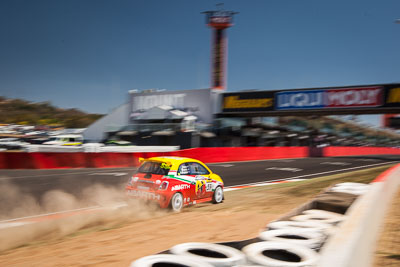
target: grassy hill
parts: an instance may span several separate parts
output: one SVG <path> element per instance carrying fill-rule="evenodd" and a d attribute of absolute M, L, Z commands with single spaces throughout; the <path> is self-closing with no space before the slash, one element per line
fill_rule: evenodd
<path fill-rule="evenodd" d="M 63 109 L 55 107 L 49 102 L 45 102 L 35 103 L 20 99 L 9 99 L 0 96 L 0 123 L 5 123 L 9 124 L 12 123 L 26 125 L 44 125 L 63 126 L 67 128 L 82 128 L 86 127 L 104 115 L 100 114 L 89 114 L 77 109 Z"/>

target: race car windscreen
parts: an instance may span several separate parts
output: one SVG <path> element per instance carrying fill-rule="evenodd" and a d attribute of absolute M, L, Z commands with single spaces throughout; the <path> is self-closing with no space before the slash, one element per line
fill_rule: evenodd
<path fill-rule="evenodd" d="M 168 164 L 161 162 L 149 161 L 145 161 L 140 167 L 138 171 L 138 173 L 143 173 L 159 175 L 167 175 L 169 171 L 170 167 Z"/>

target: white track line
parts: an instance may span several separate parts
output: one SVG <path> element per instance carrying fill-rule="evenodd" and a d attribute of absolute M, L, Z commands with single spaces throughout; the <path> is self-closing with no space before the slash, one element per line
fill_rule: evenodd
<path fill-rule="evenodd" d="M 16 218 L 4 220 L 0 221 L 0 223 L 4 223 L 13 222 L 21 220 L 25 220 L 30 219 L 37 218 L 54 215 L 59 214 L 81 211 L 86 210 L 91 210 L 100 209 L 104 207 L 98 206 L 93 206 L 89 207 L 76 209 L 67 210 L 55 212 L 42 214 L 29 216 Z"/>
<path fill-rule="evenodd" d="M 57 176 L 73 175 L 82 174 L 103 173 L 110 173 L 111 170 L 104 170 L 103 172 L 100 170 L 94 170 L 92 171 L 73 172 L 69 173 L 62 173 L 44 174 L 34 175 L 24 176 L 8 177 L 0 177 L 0 180 L 19 179 L 30 178 L 40 177 Z M 130 170 L 134 170 L 137 168 L 133 168 Z M 1 176 L 1 173 L 0 175 Z"/>
<path fill-rule="evenodd" d="M 271 159 L 267 159 L 255 160 L 237 161 L 218 162 L 210 163 L 206 163 L 206 165 L 218 165 L 232 163 L 232 164 L 243 163 L 254 162 L 271 161 L 291 160 L 294 161 L 299 160 L 306 159 L 309 157 L 305 157 L 303 158 L 289 158 Z"/>
<path fill-rule="evenodd" d="M 266 186 L 278 184 L 280 182 L 285 182 L 283 181 L 290 182 L 294 182 L 303 181 L 307 179 L 293 179 L 286 181 L 288 180 L 283 179 L 279 179 L 279 180 L 272 181 L 260 183 L 255 184 L 251 185 L 242 186 L 234 187 L 230 187 L 224 188 L 224 192 L 232 191 L 247 188 L 263 186 Z"/>
<path fill-rule="evenodd" d="M 122 202 L 120 203 L 116 203 L 115 205 L 111 206 L 93 206 L 82 208 L 66 210 L 55 212 L 42 214 L 29 216 L 22 217 L 4 220 L 0 220 L 0 224 L 8 223 L 13 224 L 11 223 L 17 224 L 14 222 L 32 219 L 60 214 L 75 212 L 84 211 L 96 210 L 117 209 L 122 207 L 126 207 L 127 205 L 128 204 Z M 29 223 L 31 222 L 27 222 L 25 223 Z"/>
<path fill-rule="evenodd" d="M 371 167 L 381 165 L 388 165 L 399 161 L 394 161 L 392 162 L 388 162 L 373 164 L 355 167 L 348 168 L 323 172 L 310 174 L 297 176 L 280 179 L 267 181 L 250 183 L 237 185 L 226 187 L 224 188 L 232 188 L 244 186 L 255 185 L 266 183 L 273 182 L 281 181 L 290 180 L 307 177 L 312 176 L 338 172 L 350 170 L 354 170 L 358 169 Z"/>
<path fill-rule="evenodd" d="M 0 223 L 0 230 L 3 229 L 14 227 L 25 225 L 33 223 L 34 222 L 11 222 L 7 223 Z"/>

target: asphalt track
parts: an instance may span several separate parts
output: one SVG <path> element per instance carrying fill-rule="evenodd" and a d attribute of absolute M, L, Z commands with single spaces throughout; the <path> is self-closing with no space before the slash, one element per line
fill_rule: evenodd
<path fill-rule="evenodd" d="M 377 156 L 341 157 L 289 159 L 242 162 L 216 163 L 207 164 L 212 171 L 220 175 L 223 179 L 226 187 L 260 183 L 268 181 L 294 179 L 298 178 L 307 179 L 333 174 L 340 173 L 386 165 L 393 163 L 400 162 L 400 156 L 386 155 L 381 155 Z M 12 186 L 18 190 L 19 194 L 32 196 L 40 205 L 42 198 L 45 193 L 53 190 L 57 190 L 65 192 L 74 196 L 79 200 L 85 190 L 98 184 L 103 186 L 115 188 L 123 193 L 124 185 L 135 171 L 135 168 L 116 168 L 112 169 L 69 169 L 47 170 L 0 170 L 0 192 L 2 187 Z M 0 210 L 0 213 L 5 211 Z"/>

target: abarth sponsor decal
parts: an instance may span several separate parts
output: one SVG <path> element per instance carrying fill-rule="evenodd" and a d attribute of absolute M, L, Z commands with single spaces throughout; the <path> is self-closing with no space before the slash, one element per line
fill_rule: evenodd
<path fill-rule="evenodd" d="M 138 189 L 143 190 L 149 190 L 150 188 L 149 187 L 141 186 L 137 186 Z"/>
<path fill-rule="evenodd" d="M 176 185 L 172 187 L 171 191 L 175 191 L 189 189 L 190 187 L 190 185 L 188 184 L 179 184 L 181 185 Z"/>
<path fill-rule="evenodd" d="M 127 190 L 127 195 L 130 196 L 144 198 L 158 200 L 162 199 L 160 198 L 162 197 L 158 194 L 151 192 L 142 191 L 136 190 Z"/>

